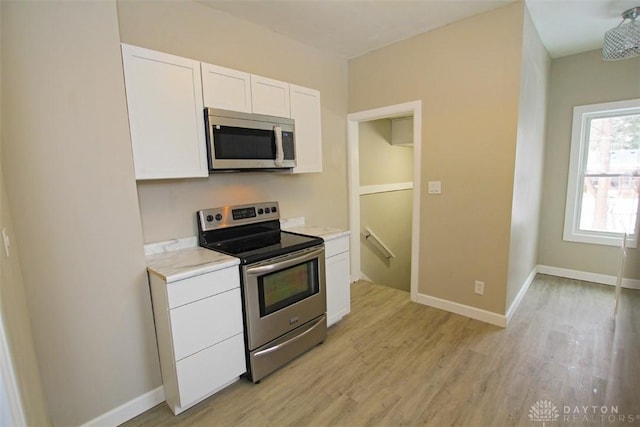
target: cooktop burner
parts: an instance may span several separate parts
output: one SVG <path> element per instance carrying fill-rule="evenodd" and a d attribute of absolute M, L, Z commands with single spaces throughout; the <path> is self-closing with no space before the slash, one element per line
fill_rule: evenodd
<path fill-rule="evenodd" d="M 231 206 L 198 211 L 196 215 L 198 224 L 200 246 L 240 258 L 242 264 L 252 263 L 323 244 L 323 239 L 280 230 L 279 209 L 277 202 L 269 202 L 251 205 Z"/>

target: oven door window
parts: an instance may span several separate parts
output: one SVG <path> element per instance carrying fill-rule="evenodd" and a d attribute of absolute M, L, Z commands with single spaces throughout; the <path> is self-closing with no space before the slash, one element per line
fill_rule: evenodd
<path fill-rule="evenodd" d="M 258 278 L 258 286 L 261 317 L 265 316 L 318 293 L 318 261 L 316 259 L 293 266 Z"/>

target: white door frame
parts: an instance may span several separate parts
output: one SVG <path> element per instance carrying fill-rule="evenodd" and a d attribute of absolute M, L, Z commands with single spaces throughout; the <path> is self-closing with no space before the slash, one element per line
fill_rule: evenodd
<path fill-rule="evenodd" d="M 0 409 L 2 412 L 1 420 L 15 426 L 27 426 L 24 410 L 21 399 L 17 380 L 7 339 L 2 315 L 0 315 L 0 389 Z"/>
<path fill-rule="evenodd" d="M 412 301 L 416 301 L 418 292 L 419 241 L 420 191 L 421 158 L 422 104 L 421 100 L 352 113 L 347 115 L 347 140 L 349 192 L 349 222 L 351 237 L 350 241 L 351 263 L 351 276 L 352 281 L 358 280 L 362 277 L 360 255 L 360 197 L 359 162 L 359 123 L 380 119 L 413 115 L 413 195 L 411 253 L 411 274 L 410 293 Z"/>

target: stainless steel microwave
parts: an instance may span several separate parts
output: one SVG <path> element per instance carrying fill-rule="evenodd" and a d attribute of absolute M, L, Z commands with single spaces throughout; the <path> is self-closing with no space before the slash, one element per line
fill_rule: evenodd
<path fill-rule="evenodd" d="M 268 169 L 288 169 L 296 166 L 294 131 L 294 120 L 288 118 L 246 113 L 210 108 L 205 108 L 205 114 L 207 149 L 209 166 L 209 171 Z"/>

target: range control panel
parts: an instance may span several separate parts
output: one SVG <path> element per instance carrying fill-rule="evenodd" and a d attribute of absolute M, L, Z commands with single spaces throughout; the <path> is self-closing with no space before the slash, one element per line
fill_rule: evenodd
<path fill-rule="evenodd" d="M 208 231 L 220 228 L 230 227 L 261 222 L 265 221 L 276 220 L 280 219 L 278 202 L 264 202 L 255 204 L 245 205 L 227 206 L 201 210 L 197 212 L 197 218 L 201 231 Z"/>

